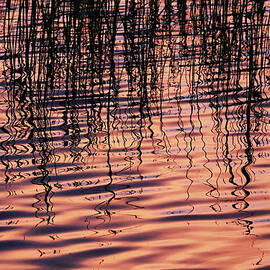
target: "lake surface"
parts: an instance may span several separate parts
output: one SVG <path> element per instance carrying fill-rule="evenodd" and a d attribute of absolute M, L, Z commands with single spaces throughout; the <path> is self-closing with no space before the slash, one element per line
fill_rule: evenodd
<path fill-rule="evenodd" d="M 0 253 L 0 269 L 98 269 L 102 270 L 127 269 L 137 270 L 152 269 L 208 269 L 270 269 L 270 86 L 270 1 L 217 0 L 213 1 L 155 0 L 104 0 L 100 1 L 50 0 L 1 0 L 0 5 Z"/>

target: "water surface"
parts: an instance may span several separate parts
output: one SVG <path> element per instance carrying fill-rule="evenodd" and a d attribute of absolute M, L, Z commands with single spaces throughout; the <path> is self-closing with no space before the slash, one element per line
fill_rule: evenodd
<path fill-rule="evenodd" d="M 129 0 L 75 1 L 61 0 L 2 0 L 0 4 L 0 176 L 0 268 L 14 269 L 194 269 L 270 269 L 269 197 L 270 187 L 270 104 L 270 53 L 269 24 L 270 2 L 261 0 L 253 1 L 239 0 L 217 1 Z"/>

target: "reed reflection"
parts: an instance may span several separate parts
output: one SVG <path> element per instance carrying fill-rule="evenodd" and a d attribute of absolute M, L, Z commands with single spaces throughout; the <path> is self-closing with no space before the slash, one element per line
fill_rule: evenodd
<path fill-rule="evenodd" d="M 51 251 L 55 246 L 43 238 L 45 233 L 33 237 L 37 249 L 47 256 L 43 261 L 25 254 L 25 262 L 42 267 L 52 265 L 83 267 L 92 257 L 104 266 L 110 253 L 120 255 L 116 264 L 123 262 L 132 267 L 138 256 L 142 262 L 142 268 L 156 263 L 160 269 L 165 268 L 159 260 L 162 245 L 177 246 L 175 242 L 165 241 L 169 234 L 164 233 L 162 227 L 169 231 L 173 229 L 178 240 L 184 239 L 191 245 L 184 248 L 201 254 L 202 250 L 194 248 L 190 236 L 180 234 L 174 223 L 190 223 L 224 220 L 242 226 L 245 233 L 251 235 L 260 216 L 269 217 L 269 212 L 258 203 L 254 190 L 260 186 L 257 175 L 261 151 L 268 152 L 269 114 L 269 9 L 268 1 L 178 1 L 164 0 L 41 1 L 11 0 L 1 7 L 2 42 L 1 53 L 3 97 L 7 108 L 1 115 L 1 171 L 10 195 L 9 201 L 21 211 L 17 217 L 22 223 L 34 210 L 37 221 L 29 221 L 32 227 L 52 227 L 64 255 L 55 254 Z M 186 269 L 188 257 L 177 259 L 167 253 L 171 267 Z M 148 239 L 151 244 L 149 250 L 140 247 Z M 130 237 L 135 244 L 128 248 L 126 237 Z M 29 202 L 34 209 L 27 208 L 19 199 Z M 115 266 L 109 259 L 105 270 Z M 152 225 L 160 240 L 148 229 Z M 78 264 L 71 262 L 75 255 L 79 257 Z M 136 255 L 142 249 L 147 255 Z M 216 267 L 201 263 L 201 267 Z M 68 249 L 73 255 L 67 259 Z M 88 249 L 91 241 L 96 245 Z M 208 233 L 211 229 L 200 228 Z M 180 247 L 176 254 L 183 253 Z M 95 255 L 95 249 L 102 250 Z M 31 236 L 26 226 L 22 225 Z"/>

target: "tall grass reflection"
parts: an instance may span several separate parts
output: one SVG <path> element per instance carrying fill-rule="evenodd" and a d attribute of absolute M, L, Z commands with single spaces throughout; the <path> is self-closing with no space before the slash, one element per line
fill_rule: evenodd
<path fill-rule="evenodd" d="M 7 0 L 0 4 L 0 21 L 1 29 L 0 58 L 2 69 L 0 92 L 4 109 L 0 113 L 0 155 L 2 180 L 8 192 L 8 209 L 17 206 L 21 209 L 17 219 L 23 224 L 25 217 L 30 219 L 31 210 L 23 211 L 29 203 L 35 213 L 35 222 L 27 221 L 44 237 L 43 227 L 53 228 L 63 236 L 59 245 L 65 255 L 55 255 L 46 241 L 42 237 L 41 255 L 48 254 L 48 261 L 25 258 L 31 265 L 61 265 L 65 268 L 72 260 L 64 262 L 68 248 L 80 257 L 79 266 L 94 258 L 100 263 L 110 252 L 119 254 L 119 259 L 133 266 L 137 256 L 142 256 L 142 262 L 154 261 L 162 252 L 154 245 L 156 235 L 149 233 L 149 225 L 163 239 L 169 235 L 174 222 L 189 224 L 196 221 L 227 220 L 242 227 L 246 235 L 252 235 L 258 217 L 270 215 L 266 209 L 256 208 L 256 193 L 260 186 L 259 175 L 267 166 L 262 160 L 269 153 L 269 47 L 269 1 L 228 0 L 224 1 L 122 0 L 80 1 L 48 0 Z M 137 243 L 137 238 L 152 243 L 145 256 L 132 254 L 137 244 L 129 248 L 120 246 L 127 235 Z M 176 260 L 171 253 L 172 268 L 186 267 L 179 262 L 181 257 Z M 99 255 L 92 254 L 94 249 L 87 237 L 102 248 Z M 23 229 L 32 236 L 33 232 L 22 225 Z M 143 237 L 134 233 L 140 227 Z M 113 243 L 116 249 L 105 249 Z M 9 218 L 4 219 L 6 225 L 10 222 Z M 24 203 L 18 202 L 18 198 L 23 198 Z"/>

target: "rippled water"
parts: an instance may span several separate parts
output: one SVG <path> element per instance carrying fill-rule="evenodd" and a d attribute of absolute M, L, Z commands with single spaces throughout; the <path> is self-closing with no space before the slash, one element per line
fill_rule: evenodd
<path fill-rule="evenodd" d="M 129 0 L 75 1 L 61 0 L 1 0 L 0 5 L 0 76 L 0 199 L 0 269 L 245 269 L 270 269 L 270 194 L 270 120 L 269 116 L 270 54 L 269 24 L 270 2 L 261 0 L 253 1 L 239 0 L 217 1 Z"/>

